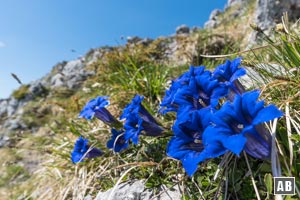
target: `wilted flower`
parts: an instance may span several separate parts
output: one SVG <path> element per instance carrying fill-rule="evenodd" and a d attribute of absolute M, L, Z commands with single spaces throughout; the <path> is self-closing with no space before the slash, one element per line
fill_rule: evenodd
<path fill-rule="evenodd" d="M 120 123 L 117 119 L 113 117 L 109 111 L 105 108 L 108 104 L 109 106 L 109 101 L 106 99 L 109 97 L 103 96 L 99 96 L 94 99 L 90 100 L 84 107 L 82 111 L 81 111 L 79 115 L 80 119 L 82 117 L 89 120 L 93 118 L 94 116 L 102 121 L 107 124 L 113 126 L 120 127 Z"/>
<path fill-rule="evenodd" d="M 101 156 L 103 154 L 102 151 L 96 148 L 90 148 L 88 144 L 88 139 L 85 139 L 81 136 L 80 136 L 75 143 L 74 148 L 71 154 L 71 159 L 73 163 L 77 163 L 83 161 L 85 157 L 86 158 L 93 158 Z"/>
<path fill-rule="evenodd" d="M 112 149 L 113 149 L 114 152 L 119 152 L 125 149 L 129 146 L 129 144 L 128 140 L 125 140 L 124 135 L 124 131 L 122 130 L 118 130 L 112 129 L 111 132 L 112 132 L 112 136 L 110 140 L 107 143 L 107 148 Z"/>
<path fill-rule="evenodd" d="M 157 136 L 161 135 L 164 129 L 160 126 L 158 124 L 151 114 L 147 111 L 141 103 L 144 97 L 142 97 L 138 95 L 136 95 L 132 100 L 132 102 L 126 106 L 120 118 L 121 119 L 126 119 L 124 126 L 125 131 L 124 136 L 125 140 L 127 140 L 131 139 L 134 144 L 138 144 L 138 137 L 141 132 L 144 131 L 145 135 L 152 136 Z"/>
<path fill-rule="evenodd" d="M 255 158 L 264 159 L 269 158 L 271 149 L 270 133 L 265 130 L 267 129 L 258 129 L 263 123 L 280 117 L 284 114 L 274 105 L 269 105 L 264 108 L 264 101 L 255 102 L 259 95 L 259 91 L 251 91 L 243 94 L 242 96 L 236 95 L 233 103 L 227 102 L 222 106 L 220 110 L 215 113 L 212 119 L 213 125 L 207 128 L 203 134 L 203 142 L 204 146 L 217 142 L 221 143 L 224 149 L 227 149 L 238 155 L 243 150 Z"/>

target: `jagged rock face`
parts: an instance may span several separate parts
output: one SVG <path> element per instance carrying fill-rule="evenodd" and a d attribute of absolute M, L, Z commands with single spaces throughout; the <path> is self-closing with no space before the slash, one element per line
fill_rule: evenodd
<path fill-rule="evenodd" d="M 86 80 L 87 77 L 92 75 L 95 73 L 84 70 L 84 62 L 81 59 L 75 60 L 69 62 L 64 66 L 59 69 L 58 73 L 51 77 L 50 86 L 51 88 L 60 87 L 66 87 L 70 89 L 74 89 L 79 87 L 82 82 L 82 81 Z"/>
<path fill-rule="evenodd" d="M 209 19 L 204 25 L 205 28 L 210 29 L 214 28 L 219 24 L 218 17 L 222 12 L 221 10 L 217 9 L 216 9 L 212 11 L 210 15 Z"/>
<path fill-rule="evenodd" d="M 32 82 L 29 85 L 28 92 L 24 98 L 20 99 L 16 99 L 12 96 L 7 99 L 0 100 L 0 137 L 4 137 L 8 135 L 10 131 L 15 130 L 21 130 L 27 128 L 23 121 L 22 122 L 23 106 L 36 97 L 46 97 L 48 94 L 48 89 L 60 88 L 63 87 L 67 88 L 71 90 L 75 90 L 80 87 L 83 81 L 87 79 L 90 76 L 94 75 L 94 72 L 85 70 L 85 63 L 83 57 L 69 62 L 63 62 L 58 64 L 53 68 L 52 72 L 40 79 Z M 90 60 L 90 63 L 94 61 L 94 58 Z M 3 142 L 1 143 L 5 144 L 8 142 Z"/>
<path fill-rule="evenodd" d="M 234 5 L 239 5 L 239 9 L 237 9 L 234 13 L 233 12 L 231 17 L 234 18 L 235 18 L 243 14 L 244 10 L 243 9 L 244 6 L 241 6 L 246 4 L 248 3 L 247 1 L 249 0 L 228 0 L 227 4 L 226 4 L 224 9 L 225 11 L 229 9 L 231 7 L 236 6 Z M 221 21 L 219 18 L 219 17 L 222 12 L 220 9 L 216 9 L 211 12 L 211 13 L 208 21 L 204 24 L 204 28 L 208 29 L 212 29 L 217 27 L 221 22 Z"/>
<path fill-rule="evenodd" d="M 294 22 L 298 20 L 300 17 L 300 0 L 286 0 L 282 1 L 276 0 L 257 0 L 256 10 L 254 14 L 254 18 L 253 20 L 258 27 L 260 28 L 268 35 L 275 26 L 276 24 L 281 22 L 281 18 L 284 12 L 287 12 L 290 22 Z M 249 45 L 250 47 L 254 44 L 259 42 L 258 38 L 258 34 L 255 30 L 255 32 L 252 32 L 249 38 Z"/>
<path fill-rule="evenodd" d="M 272 29 L 270 28 L 273 28 L 275 24 L 280 22 L 281 21 L 281 17 L 284 12 L 287 12 L 290 20 L 294 21 L 300 18 L 300 0 L 286 0 L 282 1 L 276 0 L 258 0 L 257 3 L 257 9 L 255 15 L 256 16 L 255 21 L 258 26 L 263 30 L 267 30 L 268 31 Z"/>
<path fill-rule="evenodd" d="M 25 101 L 23 100 L 20 101 L 12 97 L 9 98 L 4 100 L 0 100 L 0 117 L 1 117 L 5 116 L 10 117 L 16 113 L 17 109 L 25 104 Z"/>

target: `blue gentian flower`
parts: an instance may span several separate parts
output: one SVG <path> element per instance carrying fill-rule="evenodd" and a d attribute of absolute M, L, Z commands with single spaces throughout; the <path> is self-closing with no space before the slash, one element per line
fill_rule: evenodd
<path fill-rule="evenodd" d="M 108 104 L 109 105 L 108 97 L 106 96 L 99 96 L 94 99 L 90 100 L 84 107 L 80 113 L 79 115 L 80 119 L 82 117 L 88 120 L 92 119 L 94 116 L 99 119 L 105 123 L 109 125 L 116 126 L 118 127 L 120 124 L 120 122 L 112 116 L 110 112 L 105 108 Z"/>
<path fill-rule="evenodd" d="M 196 172 L 199 163 L 204 161 L 204 160 L 217 157 L 224 154 L 227 151 L 223 147 L 221 143 L 217 141 L 208 145 L 204 146 L 201 140 L 196 140 L 191 138 L 187 139 L 184 139 L 180 137 L 174 136 L 170 141 L 167 148 L 167 155 L 176 159 L 181 160 L 183 166 L 188 175 L 191 176 Z"/>
<path fill-rule="evenodd" d="M 232 61 L 228 60 L 224 63 L 226 64 L 222 64 L 217 67 L 216 68 L 213 73 L 213 77 L 217 79 L 221 82 L 229 82 L 231 83 L 238 79 L 240 77 L 246 74 L 246 70 L 243 68 L 237 68 L 240 66 L 241 62 L 241 58 L 237 58 L 233 60 Z"/>
<path fill-rule="evenodd" d="M 80 136 L 75 143 L 74 148 L 71 154 L 71 159 L 73 163 L 83 162 L 84 158 L 93 158 L 101 156 L 103 154 L 102 151 L 96 148 L 90 148 L 88 144 L 88 139 L 85 139 L 81 136 Z"/>
<path fill-rule="evenodd" d="M 160 136 L 162 133 L 164 129 L 160 126 L 158 124 L 151 114 L 147 111 L 141 103 L 144 97 L 142 97 L 138 95 L 136 95 L 132 100 L 132 102 L 125 107 L 121 116 L 120 119 L 126 119 L 125 122 L 124 126 L 125 132 L 124 136 L 125 140 L 127 140 L 131 139 L 134 144 L 138 144 L 138 136 L 140 135 L 143 130 L 145 134 L 145 135 L 152 136 Z"/>
<path fill-rule="evenodd" d="M 112 135 L 111 139 L 107 142 L 107 148 L 112 149 L 113 149 L 114 152 L 119 152 L 123 150 L 124 149 L 128 148 L 129 144 L 128 140 L 125 140 L 124 135 L 124 131 L 122 130 L 118 130 L 112 129 Z"/>
<path fill-rule="evenodd" d="M 263 123 L 280 117 L 284 114 L 274 105 L 269 105 L 264 108 L 264 101 L 256 101 L 260 93 L 259 91 L 251 91 L 243 94 L 242 96 L 236 95 L 233 103 L 227 102 L 222 106 L 220 110 L 216 112 L 212 118 L 213 125 L 209 126 L 203 133 L 203 142 L 204 146 L 209 145 L 212 143 L 217 142 L 221 143 L 224 149 L 228 149 L 237 155 L 239 155 L 242 150 L 244 150 L 253 157 L 261 159 L 266 159 L 270 157 L 271 147 L 271 134 L 261 127 Z"/>
<path fill-rule="evenodd" d="M 164 114 L 168 112 L 173 111 L 177 112 L 183 107 L 188 106 L 192 110 L 198 110 L 205 107 L 210 106 L 215 107 L 218 103 L 218 99 L 226 95 L 227 90 L 224 86 L 219 84 L 218 80 L 212 78 L 210 71 L 206 71 L 204 66 L 196 67 L 191 66 L 189 71 L 180 76 L 179 78 L 172 82 L 170 89 L 166 91 L 166 94 L 160 106 L 161 106 L 160 112 Z"/>
<path fill-rule="evenodd" d="M 172 129 L 175 135 L 170 141 L 167 148 L 167 155 L 174 158 L 182 161 L 182 165 L 189 176 L 193 175 L 197 169 L 198 164 L 203 161 L 207 159 L 217 157 L 225 153 L 226 149 L 223 148 L 222 144 L 218 141 L 213 142 L 208 145 L 204 146 L 202 140 L 203 140 L 202 135 L 205 129 L 209 124 L 211 116 L 211 109 L 207 108 L 190 112 L 185 115 L 182 112 L 182 115 L 178 117 Z"/>
<path fill-rule="evenodd" d="M 222 64 L 217 67 L 216 68 L 212 74 L 213 78 L 217 79 L 220 82 L 224 84 L 229 88 L 227 89 L 232 89 L 235 93 L 240 94 L 242 94 L 245 90 L 242 85 L 238 82 L 238 78 L 246 74 L 246 70 L 243 68 L 237 68 L 240 66 L 241 62 L 241 58 L 237 58 L 231 61 L 228 60 L 224 63 L 226 64 Z"/>

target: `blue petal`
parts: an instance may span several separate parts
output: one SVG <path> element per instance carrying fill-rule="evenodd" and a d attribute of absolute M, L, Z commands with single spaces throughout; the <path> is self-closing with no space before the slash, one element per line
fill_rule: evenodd
<path fill-rule="evenodd" d="M 193 152 L 189 152 L 191 153 L 186 154 L 185 158 L 182 160 L 182 164 L 185 170 L 189 176 L 192 176 L 196 171 L 200 162 L 204 161 L 205 158 L 204 157 L 202 153 Z"/>
<path fill-rule="evenodd" d="M 207 159 L 214 158 L 218 157 L 222 155 L 226 152 L 226 150 L 220 143 L 216 142 L 216 143 L 207 144 L 202 152 L 191 152 L 187 154 L 186 155 L 182 161 L 183 166 L 189 176 L 191 176 L 196 172 L 199 163 Z"/>
<path fill-rule="evenodd" d="M 257 114 L 257 111 L 263 107 L 263 103 L 262 106 L 260 102 L 259 101 L 259 106 L 256 107 L 256 101 L 258 98 L 260 94 L 260 91 L 256 90 L 255 90 L 251 92 L 247 92 L 243 94 L 242 108 L 243 112 L 248 114 L 249 112 L 249 117 L 253 117 L 252 118 Z"/>
<path fill-rule="evenodd" d="M 229 81 L 232 82 L 239 78 L 240 77 L 246 74 L 247 73 L 245 69 L 243 68 L 241 68 L 239 69 L 233 73 Z"/>
<path fill-rule="evenodd" d="M 100 156 L 104 154 L 103 153 L 100 149 L 96 148 L 93 148 L 87 153 L 86 158 L 95 158 Z"/>
<path fill-rule="evenodd" d="M 94 99 L 93 99 L 86 103 L 86 104 L 82 110 L 79 115 L 80 119 L 82 117 L 88 119 L 88 120 L 92 119 L 94 115 L 96 110 L 100 108 L 104 108 L 105 106 L 109 105 L 109 101 L 106 99 L 109 97 L 105 96 L 99 96 Z"/>
<path fill-rule="evenodd" d="M 264 140 L 258 133 L 253 133 L 246 133 L 245 136 L 247 139 L 246 145 L 245 146 L 245 152 L 252 156 L 259 159 L 266 159 L 270 158 L 271 150 L 271 144 Z"/>
<path fill-rule="evenodd" d="M 235 134 L 231 129 L 227 128 L 218 127 L 218 128 L 210 126 L 204 131 L 203 136 L 203 145 L 204 143 L 206 149 L 206 145 L 218 144 L 220 149 L 224 148 L 223 149 L 223 150 L 227 149 L 238 155 L 240 154 L 240 153 L 243 149 L 246 142 L 246 138 L 241 134 Z"/>
<path fill-rule="evenodd" d="M 235 134 L 237 135 L 232 135 L 228 137 L 222 141 L 223 146 L 229 150 L 237 155 L 239 155 L 242 150 L 243 150 L 247 140 L 244 136 L 243 134 Z"/>
<path fill-rule="evenodd" d="M 85 109 L 81 111 L 78 117 L 80 118 L 84 118 L 90 120 L 92 119 L 95 113 L 92 109 Z"/>
<path fill-rule="evenodd" d="M 232 72 L 233 70 L 233 72 L 237 70 L 238 67 L 241 63 L 241 57 L 237 57 L 239 58 L 235 58 L 235 59 L 231 61 L 231 67 L 230 65 Z"/>
<path fill-rule="evenodd" d="M 253 124 L 256 125 L 260 123 L 266 122 L 274 119 L 283 116 L 283 113 L 274 105 L 270 105 L 260 110 L 255 117 L 253 121 Z"/>
<path fill-rule="evenodd" d="M 214 89 L 210 98 L 211 98 L 210 102 L 212 107 L 213 107 L 217 106 L 219 102 L 218 102 L 220 98 L 224 97 L 228 94 L 229 90 L 228 87 L 227 87 L 224 85 L 220 85 Z"/>
<path fill-rule="evenodd" d="M 176 159 L 181 160 L 185 157 L 185 155 L 193 151 L 185 145 L 194 141 L 191 139 L 183 139 L 179 137 L 173 136 L 175 137 L 172 137 L 168 144 L 167 149 L 167 155 Z"/>
<path fill-rule="evenodd" d="M 124 131 L 122 130 L 116 131 L 118 130 L 113 129 L 111 130 L 112 134 L 111 138 L 107 143 L 107 148 L 112 149 L 114 150 L 112 151 L 118 152 L 122 151 L 124 149 L 128 148 L 129 144 L 128 140 L 125 139 L 123 133 L 124 135 Z"/>
<path fill-rule="evenodd" d="M 78 163 L 79 161 L 83 161 L 81 160 L 84 154 L 77 152 L 72 152 L 71 155 L 71 159 L 73 163 Z"/>

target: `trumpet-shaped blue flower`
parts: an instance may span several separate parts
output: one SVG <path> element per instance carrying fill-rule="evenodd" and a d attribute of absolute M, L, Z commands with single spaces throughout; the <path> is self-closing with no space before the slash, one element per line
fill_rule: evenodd
<path fill-rule="evenodd" d="M 88 139 L 84 139 L 84 138 L 80 136 L 75 143 L 74 148 L 71 154 L 71 159 L 73 163 L 83 162 L 84 158 L 93 158 L 101 156 L 103 154 L 102 151 L 96 148 L 90 148 L 88 144 Z"/>
<path fill-rule="evenodd" d="M 210 71 L 206 71 L 204 66 L 199 67 L 195 67 L 191 66 L 189 71 L 180 76 L 179 78 L 172 82 L 170 89 L 166 91 L 166 94 L 162 102 L 160 111 L 164 114 L 168 112 L 173 111 L 177 112 L 182 107 L 188 106 L 192 110 L 198 110 L 205 107 L 210 106 L 216 106 L 218 102 L 218 99 L 226 95 L 227 89 L 222 85 L 220 85 L 218 81 L 213 79 Z"/>
<path fill-rule="evenodd" d="M 184 139 L 180 137 L 174 136 L 170 141 L 167 148 L 167 155 L 176 159 L 181 160 L 183 166 L 188 175 L 191 176 L 196 172 L 199 163 L 204 161 L 204 160 L 217 157 L 224 154 L 227 150 L 223 148 L 222 144 L 217 141 L 208 145 L 204 146 L 201 140 L 196 140 L 191 138 L 187 139 Z"/>
<path fill-rule="evenodd" d="M 141 103 L 144 97 L 142 97 L 138 95 L 136 95 L 132 100 L 132 102 L 126 106 L 120 118 L 121 119 L 126 119 L 125 122 L 124 127 L 125 131 L 124 136 L 125 140 L 127 140 L 131 139 L 134 144 L 138 144 L 138 136 L 140 135 L 143 130 L 145 134 L 145 135 L 152 136 L 160 136 L 162 133 L 164 129 L 160 126 L 158 124 L 151 114 L 147 111 Z"/>
<path fill-rule="evenodd" d="M 111 114 L 105 107 L 108 105 L 109 105 L 109 101 L 106 99 L 109 97 L 103 96 L 99 96 L 94 99 L 90 100 L 84 107 L 80 113 L 79 115 L 80 119 L 82 117 L 88 120 L 92 119 L 94 116 L 102 121 L 107 124 L 112 125 L 118 125 L 119 123 Z"/>
<path fill-rule="evenodd" d="M 109 149 L 113 149 L 114 152 L 119 152 L 127 148 L 128 148 L 129 144 L 128 139 L 127 141 L 124 137 L 124 131 L 122 130 L 118 130 L 112 129 L 111 132 L 112 132 L 112 136 L 110 140 L 107 142 L 107 146 Z"/>
<path fill-rule="evenodd" d="M 216 157 L 225 153 L 226 149 L 223 148 L 221 143 L 218 141 L 213 142 L 208 145 L 204 146 L 202 140 L 202 135 L 205 128 L 209 125 L 211 114 L 211 109 L 207 108 L 190 112 L 185 115 L 183 113 L 179 116 L 175 123 L 173 127 L 174 137 L 170 141 L 167 148 L 167 155 L 174 158 L 182 161 L 183 166 L 186 171 L 190 176 L 194 174 L 196 170 L 199 163 L 207 159 Z"/>
<path fill-rule="evenodd" d="M 240 77 L 246 74 L 246 70 L 243 68 L 237 68 L 240 66 L 241 62 L 241 58 L 237 58 L 231 61 L 228 60 L 224 63 L 226 64 L 222 64 L 217 67 L 216 68 L 213 73 L 213 77 L 217 79 L 221 82 L 225 82 L 232 83 Z"/>
<path fill-rule="evenodd" d="M 251 91 L 243 94 L 242 96 L 238 95 L 235 98 L 233 103 L 227 102 L 223 105 L 221 109 L 215 113 L 212 119 L 214 125 L 207 128 L 203 134 L 203 142 L 204 146 L 216 142 L 221 143 L 224 149 L 227 149 L 238 155 L 244 149 L 247 153 L 256 158 L 263 159 L 269 158 L 271 149 L 270 137 L 270 133 L 266 131 L 266 129 L 261 128 L 263 122 L 266 122 L 282 116 L 282 112 L 274 105 L 269 105 L 264 108 L 264 101 L 256 101 L 259 95 L 259 91 Z"/>
<path fill-rule="evenodd" d="M 246 74 L 246 70 L 243 68 L 237 68 L 240 66 L 241 62 L 241 58 L 237 58 L 231 61 L 227 60 L 224 64 L 217 66 L 212 75 L 212 76 L 220 82 L 224 84 L 228 88 L 226 89 L 231 89 L 235 92 L 233 93 L 241 94 L 245 91 L 244 90 L 243 86 L 239 83 L 237 79 L 242 76 Z M 230 91 L 226 92 L 229 93 L 229 92 Z"/>

